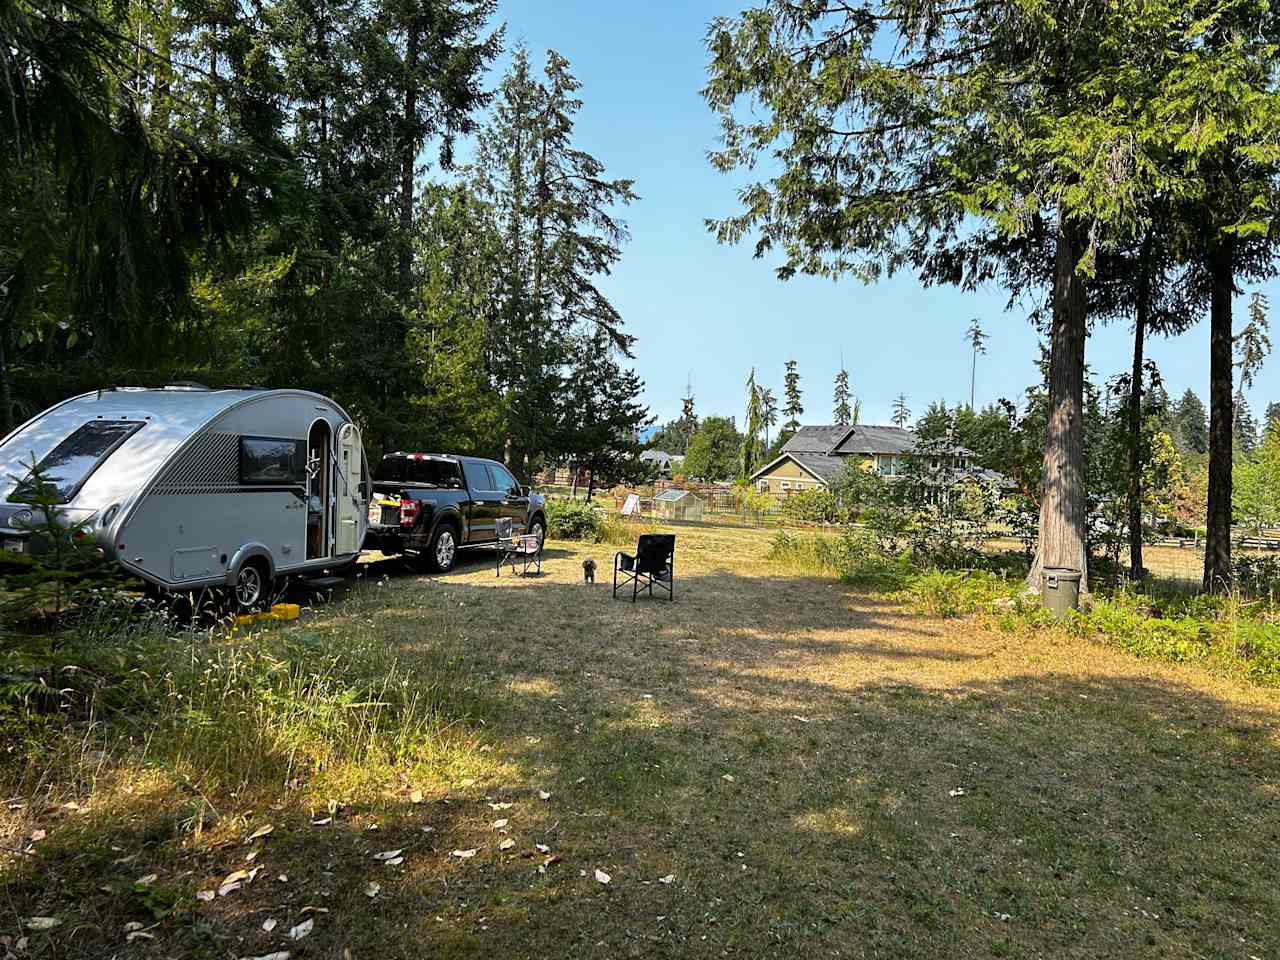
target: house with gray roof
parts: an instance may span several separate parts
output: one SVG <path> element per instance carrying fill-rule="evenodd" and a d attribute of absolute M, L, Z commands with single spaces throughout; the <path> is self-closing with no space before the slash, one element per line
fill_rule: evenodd
<path fill-rule="evenodd" d="M 665 451 L 653 449 L 643 451 L 640 455 L 640 461 L 652 465 L 659 477 L 670 478 L 674 473 L 678 473 L 684 461 L 684 456 L 670 454 Z"/>
<path fill-rule="evenodd" d="M 905 459 L 915 455 L 918 441 L 914 433 L 901 427 L 890 425 L 854 424 L 850 426 L 832 425 L 802 426 L 784 445 L 778 457 L 755 472 L 751 478 L 759 490 L 782 496 L 798 491 L 828 488 L 851 462 L 885 477 L 894 477 L 903 470 Z M 947 461 L 932 464 L 935 469 L 947 467 L 967 471 L 974 470 L 974 452 L 956 444 L 935 459 Z"/>

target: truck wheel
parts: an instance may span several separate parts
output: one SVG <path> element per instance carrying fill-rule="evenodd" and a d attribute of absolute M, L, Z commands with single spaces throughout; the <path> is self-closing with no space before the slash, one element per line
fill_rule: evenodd
<path fill-rule="evenodd" d="M 546 529 L 545 522 L 542 516 L 538 515 L 533 520 L 529 528 L 529 533 L 537 537 L 540 548 L 544 544 L 546 536 Z"/>
<path fill-rule="evenodd" d="M 268 598 L 270 583 L 265 564 L 260 559 L 252 558 L 242 564 L 237 574 L 234 589 L 234 599 L 236 607 L 241 611 L 261 610 Z"/>
<path fill-rule="evenodd" d="M 457 536 L 453 527 L 447 524 L 441 524 L 432 538 L 428 554 L 428 561 L 436 572 L 445 573 L 452 569 L 456 561 L 457 551 Z"/>

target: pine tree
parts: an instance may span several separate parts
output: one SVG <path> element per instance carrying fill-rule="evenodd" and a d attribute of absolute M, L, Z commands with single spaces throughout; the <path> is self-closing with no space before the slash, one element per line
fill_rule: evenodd
<path fill-rule="evenodd" d="M 1280 402 L 1273 401 L 1267 404 L 1265 411 L 1264 431 L 1276 427 L 1280 427 Z"/>
<path fill-rule="evenodd" d="M 800 429 L 801 425 L 799 418 L 804 412 L 800 383 L 800 376 L 797 371 L 797 362 L 789 359 L 786 363 L 786 372 L 784 378 L 784 395 L 786 402 L 783 412 L 788 418 L 783 425 L 785 430 L 789 431 L 793 434 Z"/>
<path fill-rule="evenodd" d="M 1184 451 L 1201 454 L 1208 452 L 1208 427 L 1207 412 L 1203 403 L 1191 388 L 1188 388 L 1175 407 L 1175 417 Z"/>
<path fill-rule="evenodd" d="M 687 450 L 688 445 L 697 429 L 698 423 L 695 408 L 695 402 L 690 377 L 687 382 L 686 394 L 682 400 L 682 410 L 680 422 L 684 437 L 684 449 Z"/>
<path fill-rule="evenodd" d="M 833 416 L 835 424 L 841 426 L 849 426 L 854 419 L 850 402 L 851 395 L 848 372 L 842 367 L 835 377 L 834 396 L 833 400 L 834 404 Z"/>
<path fill-rule="evenodd" d="M 1233 430 L 1235 448 L 1239 455 L 1246 457 L 1250 456 L 1257 450 L 1259 439 L 1258 427 L 1247 402 L 1243 395 L 1238 395 L 1234 404 L 1235 422 Z"/>
<path fill-rule="evenodd" d="M 601 331 L 614 346 L 627 354 L 632 339 L 622 331 L 622 317 L 596 284 L 621 256 L 621 244 L 629 237 L 625 225 L 608 211 L 635 198 L 631 180 L 607 180 L 602 163 L 573 144 L 574 118 L 581 106 L 578 83 L 559 54 L 548 51 L 543 82 L 534 77 L 526 50 L 518 48 L 499 88 L 492 116 L 479 136 L 474 172 L 482 196 L 492 205 L 506 243 L 500 286 L 501 306 L 491 333 L 488 366 L 503 397 L 507 432 L 503 458 L 518 471 L 527 459 L 546 449 L 558 432 L 556 399 L 570 370 L 576 334 L 582 327 Z"/>
<path fill-rule="evenodd" d="M 896 426 L 905 428 L 910 421 L 911 412 L 907 404 L 907 397 L 904 393 L 900 393 L 893 403 L 892 421 Z"/>

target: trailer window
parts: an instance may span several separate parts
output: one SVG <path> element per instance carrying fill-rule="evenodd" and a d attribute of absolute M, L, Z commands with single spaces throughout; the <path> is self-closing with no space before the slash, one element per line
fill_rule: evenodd
<path fill-rule="evenodd" d="M 57 497 L 56 502 L 65 503 L 70 501 L 101 463 L 130 436 L 142 427 L 142 421 L 115 421 L 95 420 L 81 426 L 63 440 L 37 464 L 33 473 L 20 482 L 9 499 L 16 502 L 32 502 L 37 494 L 36 474 L 40 474 Z"/>
<path fill-rule="evenodd" d="M 244 485 L 296 486 L 304 483 L 306 461 L 305 442 L 301 440 L 276 438 L 242 437 L 240 441 L 239 474 L 240 483 Z"/>

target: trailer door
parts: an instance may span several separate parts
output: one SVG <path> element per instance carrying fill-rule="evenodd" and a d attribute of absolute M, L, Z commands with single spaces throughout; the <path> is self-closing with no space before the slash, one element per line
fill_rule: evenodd
<path fill-rule="evenodd" d="M 346 423 L 337 432 L 337 461 L 335 465 L 335 490 L 337 497 L 337 529 L 336 556 L 356 553 L 360 548 L 362 522 L 367 508 L 362 485 L 362 447 L 358 428 L 353 423 Z"/>

